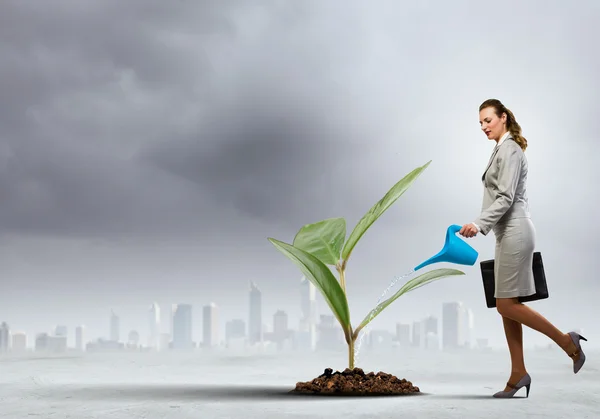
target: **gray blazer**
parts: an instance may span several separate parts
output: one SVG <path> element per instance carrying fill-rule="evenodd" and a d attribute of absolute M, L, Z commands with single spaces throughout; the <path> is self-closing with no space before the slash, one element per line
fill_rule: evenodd
<path fill-rule="evenodd" d="M 528 170 L 528 163 L 524 153 L 510 133 L 501 144 L 495 148 L 482 177 L 484 190 L 481 215 L 473 222 L 480 228 L 480 232 L 485 236 L 497 224 L 515 218 L 529 218 L 530 214 L 526 186 Z"/>

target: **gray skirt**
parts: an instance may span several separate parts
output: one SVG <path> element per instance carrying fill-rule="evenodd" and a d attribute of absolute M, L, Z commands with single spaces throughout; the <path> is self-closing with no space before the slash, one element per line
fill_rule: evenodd
<path fill-rule="evenodd" d="M 495 282 L 495 298 L 512 298 L 531 295 L 535 293 L 535 285 L 532 268 L 536 234 L 534 226 L 530 218 L 515 218 L 497 224 L 493 229 L 496 239 L 494 268 Z"/>

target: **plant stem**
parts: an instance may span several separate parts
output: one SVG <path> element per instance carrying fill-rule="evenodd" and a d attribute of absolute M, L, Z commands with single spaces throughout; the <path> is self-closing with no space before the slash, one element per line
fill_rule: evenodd
<path fill-rule="evenodd" d="M 355 340 L 357 339 L 359 334 L 363 327 L 359 326 L 352 334 L 351 339 Z"/>
<path fill-rule="evenodd" d="M 354 346 L 355 340 L 351 325 L 349 325 L 347 330 L 345 331 L 346 340 L 348 345 L 349 368 L 352 369 L 354 368 Z M 346 293 L 345 270 L 346 263 L 345 259 L 342 264 L 336 263 L 336 269 L 340 275 L 340 285 L 345 295 Z"/>
<path fill-rule="evenodd" d="M 355 339 L 351 336 L 349 340 L 348 346 L 349 354 L 348 352 L 349 358 L 349 367 L 350 369 L 354 369 L 354 347 Z"/>

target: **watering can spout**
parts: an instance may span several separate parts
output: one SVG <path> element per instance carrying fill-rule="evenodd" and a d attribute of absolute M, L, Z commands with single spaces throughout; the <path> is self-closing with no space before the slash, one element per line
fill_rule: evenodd
<path fill-rule="evenodd" d="M 461 226 L 454 224 L 447 228 L 445 244 L 441 251 L 414 268 L 415 271 L 433 263 L 446 262 L 465 265 L 474 265 L 478 257 L 478 252 L 463 240 L 455 235 L 461 228 Z"/>

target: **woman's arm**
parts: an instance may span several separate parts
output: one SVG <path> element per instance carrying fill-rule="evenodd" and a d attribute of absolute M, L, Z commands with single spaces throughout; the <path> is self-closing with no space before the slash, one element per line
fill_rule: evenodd
<path fill-rule="evenodd" d="M 509 146 L 499 151 L 497 158 L 499 167 L 496 198 L 490 206 L 482 211 L 479 217 L 473 222 L 480 230 L 483 235 L 487 234 L 507 211 L 511 206 L 513 202 L 520 175 L 521 161 L 521 152 L 516 146 Z"/>

